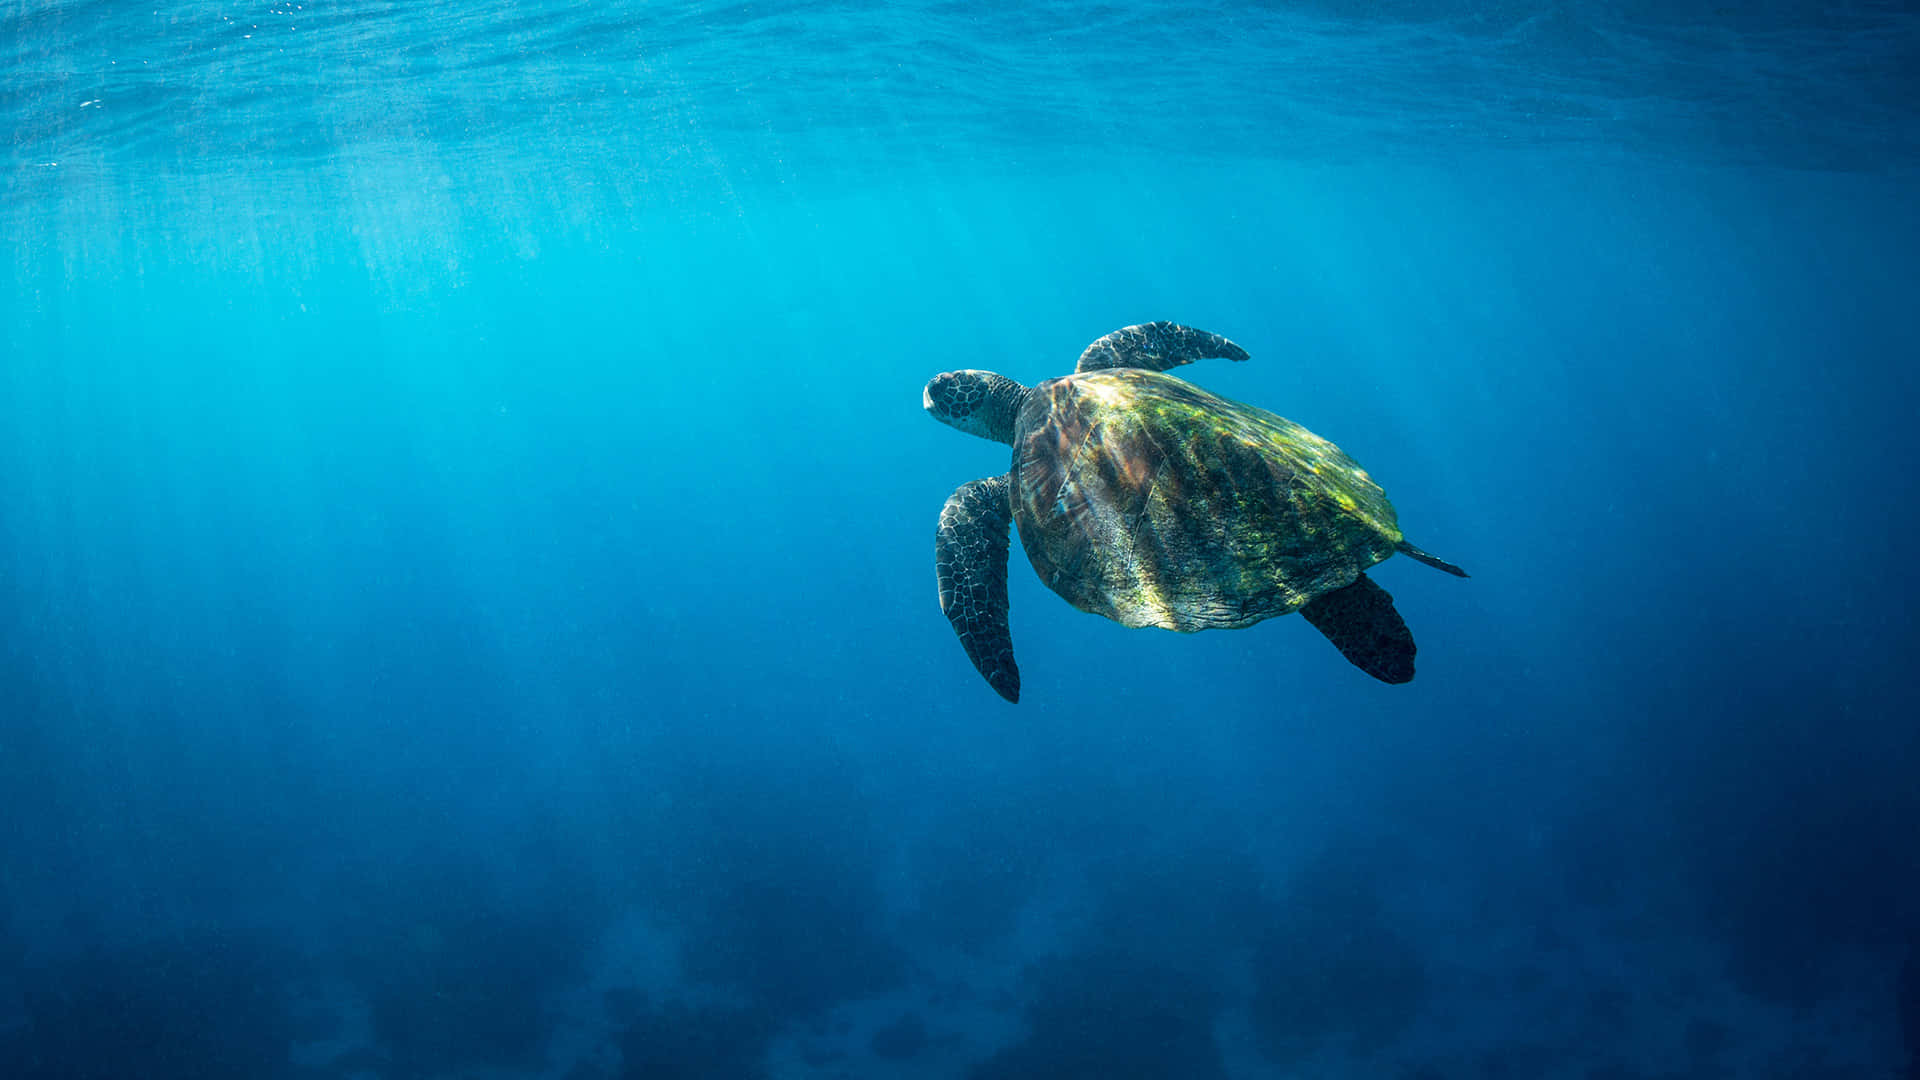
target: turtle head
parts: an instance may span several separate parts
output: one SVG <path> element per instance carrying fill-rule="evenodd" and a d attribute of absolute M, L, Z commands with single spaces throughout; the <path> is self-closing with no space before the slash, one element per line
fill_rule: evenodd
<path fill-rule="evenodd" d="M 939 374 L 929 381 L 923 392 L 923 405 L 935 419 L 963 431 L 1008 445 L 1013 445 L 1018 415 L 1029 389 L 1006 377 L 984 370 L 960 370 Z"/>

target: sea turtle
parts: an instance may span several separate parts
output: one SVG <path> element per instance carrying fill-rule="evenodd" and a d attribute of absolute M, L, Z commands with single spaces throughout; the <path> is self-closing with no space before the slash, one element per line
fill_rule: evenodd
<path fill-rule="evenodd" d="M 1155 626 L 1184 632 L 1241 627 L 1298 610 L 1357 667 L 1388 683 L 1412 679 L 1415 643 L 1387 593 L 1363 572 L 1396 552 L 1464 578 L 1466 572 L 1406 542 L 1385 494 L 1355 462 L 1332 443 L 1273 413 L 1213 394 L 1164 371 L 1202 358 L 1248 359 L 1245 349 L 1216 334 L 1166 321 L 1116 330 L 1086 348 L 1073 374 L 1027 387 L 992 371 L 964 370 L 938 374 L 924 387 L 923 405 L 938 421 L 1014 448 L 1010 473 L 965 483 L 944 504 L 935 539 L 939 600 L 974 665 L 1001 697 L 1017 703 L 1020 683 L 1008 626 L 1008 525 L 1016 523 L 1025 552 L 1042 581 L 1073 605 L 1130 627 Z"/>

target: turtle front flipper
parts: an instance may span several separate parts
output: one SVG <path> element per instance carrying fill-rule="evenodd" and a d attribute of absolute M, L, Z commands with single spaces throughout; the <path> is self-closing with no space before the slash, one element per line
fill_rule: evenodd
<path fill-rule="evenodd" d="M 1008 617 L 1009 603 L 1007 578 L 1011 511 L 1009 478 L 1002 476 L 971 481 L 956 490 L 943 507 L 936 535 L 936 564 L 940 605 L 977 670 L 1001 696 L 1010 702 L 1018 702 L 1020 681 L 1012 650 Z"/>
<path fill-rule="evenodd" d="M 1378 679 L 1391 684 L 1407 683 L 1413 678 L 1416 647 L 1410 631 L 1395 608 L 1390 595 L 1363 573 L 1351 585 L 1323 594 L 1299 609 L 1301 614 L 1339 649 L 1351 663 Z"/>
<path fill-rule="evenodd" d="M 1235 361 L 1246 361 L 1250 356 L 1244 349 L 1220 335 L 1165 321 L 1123 327 L 1090 344 L 1079 358 L 1076 373 L 1118 368 L 1133 368 L 1160 372 L 1202 359 L 1223 358 Z"/>

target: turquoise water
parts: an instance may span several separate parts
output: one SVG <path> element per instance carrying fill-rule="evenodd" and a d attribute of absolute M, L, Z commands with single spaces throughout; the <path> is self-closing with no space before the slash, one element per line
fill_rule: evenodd
<path fill-rule="evenodd" d="M 1910 547 L 1920 280 L 1920 20 L 1900 5 L 1083 5 L 62 5 L 1 6 L 0 309 L 0 1075 L 27 1077 L 1420 1077 L 1900 1077 L 1920 1048 L 1920 798 Z M 1374 570 L 1419 641 L 1418 678 L 1389 687 L 1348 666 L 1301 618 L 1193 635 L 1126 629 L 1068 607 L 1013 553 L 1009 586 L 1023 700 L 1008 706 L 970 667 L 934 595 L 933 525 L 956 486 L 1007 470 L 1008 451 L 929 420 L 920 389 L 938 371 L 989 367 L 1028 384 L 1067 373 L 1088 341 L 1157 318 L 1224 333 L 1253 354 L 1177 373 L 1332 438 L 1387 489 L 1409 538 L 1475 575 L 1464 582 L 1397 558 Z"/>

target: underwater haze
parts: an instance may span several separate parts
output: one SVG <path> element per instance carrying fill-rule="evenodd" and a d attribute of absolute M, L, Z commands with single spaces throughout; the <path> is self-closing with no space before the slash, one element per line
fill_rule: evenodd
<path fill-rule="evenodd" d="M 720 3 L 0 0 L 0 1071 L 9 1080 L 1027 1080 L 1031 1078 L 1621 1080 L 1920 1077 L 1920 713 L 1913 549 L 1920 440 L 1920 16 L 1906 3 L 1308 1 L 1296 4 Z M 1174 373 L 1336 441 L 1390 493 L 1408 539 L 1471 572 L 1464 581 L 1397 557 L 1373 569 L 1419 641 L 1417 679 L 1387 686 L 1350 665 L 1302 617 L 1194 634 L 1119 627 L 1055 596 L 1014 544 L 1009 583 L 1022 701 L 1006 704 L 971 666 L 935 595 L 934 524 L 957 486 L 1007 471 L 1009 451 L 929 419 L 920 392 L 936 372 L 983 367 L 1028 384 L 1069 373 L 1086 344 L 1116 328 L 1164 318 L 1226 335 L 1252 354 Z"/>

